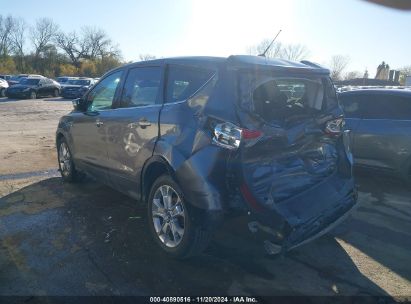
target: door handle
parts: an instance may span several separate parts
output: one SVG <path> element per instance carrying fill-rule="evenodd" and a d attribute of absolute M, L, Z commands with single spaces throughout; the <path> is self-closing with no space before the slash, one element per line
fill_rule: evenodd
<path fill-rule="evenodd" d="M 143 118 L 139 120 L 138 123 L 141 128 L 145 128 L 149 126 L 151 126 L 151 122 L 144 118 Z"/>
<path fill-rule="evenodd" d="M 101 122 L 103 121 L 97 120 L 95 124 L 96 124 L 97 127 L 99 127 L 103 125 L 105 123 Z"/>

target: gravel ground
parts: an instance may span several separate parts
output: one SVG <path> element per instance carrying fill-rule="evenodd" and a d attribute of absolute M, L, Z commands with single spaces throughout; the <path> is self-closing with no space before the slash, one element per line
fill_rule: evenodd
<path fill-rule="evenodd" d="M 210 293 L 217 295 L 362 295 L 390 296 L 398 300 L 411 300 L 411 191 L 396 180 L 371 174 L 360 174 L 357 179 L 359 186 L 359 206 L 352 217 L 331 233 L 284 256 L 265 256 L 260 244 L 239 233 L 241 224 L 235 220 L 228 221 L 202 256 L 186 261 L 170 260 L 157 249 L 148 236 L 144 208 L 125 196 L 90 179 L 75 185 L 63 184 L 58 174 L 54 138 L 55 131 L 59 117 L 72 109 L 71 102 L 58 98 L 39 100 L 11 100 L 0 98 L 0 295 L 183 295 L 191 294 L 204 295 Z"/>

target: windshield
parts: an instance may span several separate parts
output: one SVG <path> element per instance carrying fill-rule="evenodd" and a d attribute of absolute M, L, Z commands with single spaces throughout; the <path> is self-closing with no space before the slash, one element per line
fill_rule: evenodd
<path fill-rule="evenodd" d="M 21 80 L 20 83 L 20 84 L 27 85 L 37 85 L 39 83 L 40 79 L 33 79 L 25 78 Z"/>
<path fill-rule="evenodd" d="M 66 83 L 73 85 L 79 85 L 86 86 L 90 85 L 90 80 L 80 80 L 76 79 L 74 80 L 70 80 Z"/>
<path fill-rule="evenodd" d="M 57 78 L 57 81 L 60 83 L 66 83 L 68 80 L 68 78 L 64 77 L 61 77 Z"/>

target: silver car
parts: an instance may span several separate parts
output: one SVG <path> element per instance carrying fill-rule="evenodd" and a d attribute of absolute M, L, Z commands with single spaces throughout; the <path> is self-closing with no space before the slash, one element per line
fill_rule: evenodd
<path fill-rule="evenodd" d="M 346 123 L 346 127 L 352 131 L 352 152 L 354 156 L 354 161 L 356 166 L 379 169 L 392 173 L 407 180 L 411 180 L 411 91 L 398 89 L 363 89 L 344 92 L 339 94 L 340 101 L 345 113 Z"/>

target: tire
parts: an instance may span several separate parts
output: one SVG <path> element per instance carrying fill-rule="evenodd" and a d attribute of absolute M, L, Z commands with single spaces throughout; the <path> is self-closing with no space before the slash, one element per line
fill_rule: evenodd
<path fill-rule="evenodd" d="M 29 97 L 30 95 L 30 99 L 37 99 L 37 95 L 35 91 L 31 91 Z"/>
<path fill-rule="evenodd" d="M 71 183 L 74 182 L 79 181 L 81 176 L 79 172 L 75 169 L 75 166 L 73 161 L 71 152 L 65 138 L 62 138 L 58 141 L 57 146 L 58 162 L 59 168 L 63 181 Z"/>
<path fill-rule="evenodd" d="M 6 91 L 3 87 L 1 90 L 0 88 L 0 97 L 5 97 L 6 95 Z"/>
<path fill-rule="evenodd" d="M 212 236 L 213 232 L 210 225 L 206 219 L 205 211 L 197 209 L 186 202 L 184 198 L 180 187 L 172 177 L 168 175 L 161 175 L 152 185 L 148 198 L 148 224 L 153 239 L 170 257 L 182 259 L 200 254 L 207 246 Z M 171 197 L 171 201 L 164 200 L 164 192 L 168 193 L 167 197 Z M 164 210 L 167 205 L 169 210 Z"/>
<path fill-rule="evenodd" d="M 55 89 L 53 93 L 54 98 L 55 97 L 58 97 L 59 95 L 59 90 L 57 89 Z"/>

